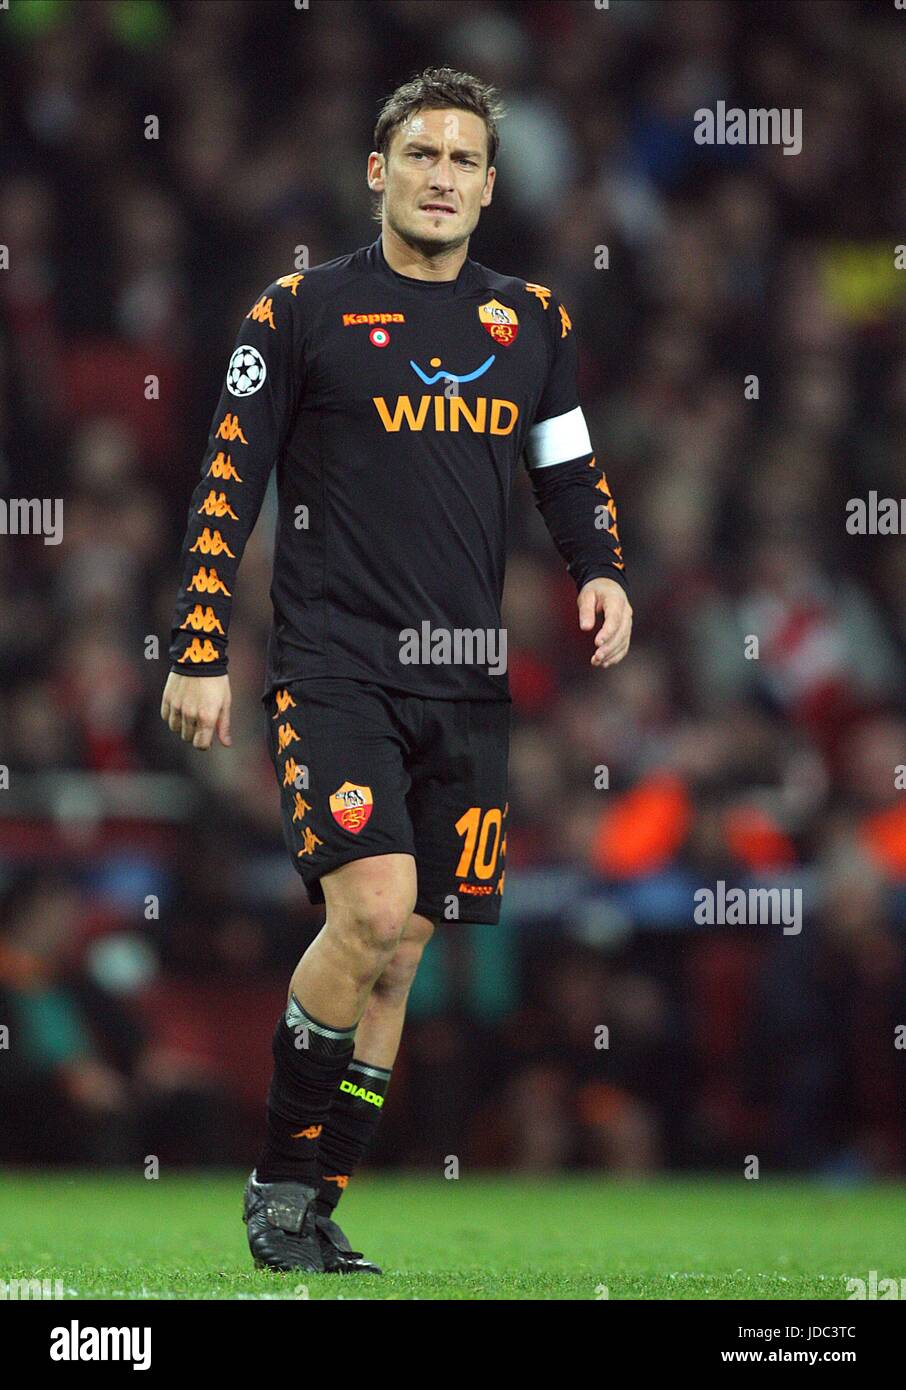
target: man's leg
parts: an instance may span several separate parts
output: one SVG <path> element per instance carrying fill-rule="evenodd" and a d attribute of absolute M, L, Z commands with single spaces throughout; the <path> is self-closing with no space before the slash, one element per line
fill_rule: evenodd
<path fill-rule="evenodd" d="M 376 981 L 356 1033 L 355 1056 L 383 1068 L 391 1068 L 398 1051 L 409 993 L 425 947 L 433 934 L 436 925 L 424 916 L 412 913 L 396 950 L 391 959 Z"/>
<path fill-rule="evenodd" d="M 319 1176 L 319 1198 L 315 1208 L 320 1215 L 330 1216 L 353 1174 L 373 1142 L 399 1046 L 409 992 L 424 949 L 434 930 L 434 922 L 414 912 L 410 917 L 395 952 L 375 982 L 356 1032 L 354 1056 L 336 1089 L 330 1111 L 318 1142 Z"/>
<path fill-rule="evenodd" d="M 267 1139 L 256 1166 L 259 1182 L 295 1181 L 314 1186 L 318 1176 L 318 1141 L 335 1092 L 352 1059 L 356 1031 L 376 982 L 393 959 L 417 898 L 415 860 L 408 854 L 390 854 L 352 861 L 324 876 L 322 882 L 327 910 L 324 927 L 302 956 L 290 982 L 287 1010 L 277 1024 L 273 1046 L 275 1068 L 267 1106 Z"/>
<path fill-rule="evenodd" d="M 268 1096 L 265 1144 L 245 1190 L 244 1211 L 250 1248 L 257 1264 L 281 1270 L 303 1269 L 315 1272 L 381 1272 L 351 1249 L 342 1231 L 314 1206 L 318 1199 L 318 1144 L 336 1090 L 352 1060 L 355 1033 L 373 987 L 394 956 L 417 899 L 415 860 L 408 854 L 388 854 L 352 861 L 322 878 L 328 914 L 323 928 L 301 959 L 291 980 L 287 1007 L 276 1026 L 273 1041 L 274 1070 Z"/>

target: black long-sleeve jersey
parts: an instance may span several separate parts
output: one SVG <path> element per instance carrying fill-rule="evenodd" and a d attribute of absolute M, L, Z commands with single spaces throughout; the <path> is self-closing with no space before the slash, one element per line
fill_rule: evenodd
<path fill-rule="evenodd" d="M 243 550 L 258 516 L 272 467 L 277 466 L 278 514 L 271 595 L 273 610 L 263 698 L 288 681 L 329 676 L 374 681 L 390 688 L 436 698 L 510 699 L 506 674 L 469 658 L 483 651 L 456 634 L 500 632 L 509 496 L 516 466 L 524 454 L 539 509 L 578 588 L 599 575 L 624 580 L 614 501 L 593 452 L 577 392 L 576 345 L 567 310 L 547 287 L 498 274 L 467 258 L 454 282 L 431 282 L 403 276 L 387 265 L 380 236 L 371 245 L 306 271 L 281 276 L 264 291 L 241 324 L 211 427 L 199 482 L 191 498 L 170 652 L 171 670 L 198 677 L 225 673 L 231 603 Z"/>

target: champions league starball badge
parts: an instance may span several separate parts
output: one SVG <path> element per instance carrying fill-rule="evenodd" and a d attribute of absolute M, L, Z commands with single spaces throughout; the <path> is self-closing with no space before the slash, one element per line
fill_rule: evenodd
<path fill-rule="evenodd" d="M 267 375 L 267 369 L 263 358 L 257 349 L 249 345 L 241 345 L 233 352 L 228 368 L 226 379 L 227 388 L 233 396 L 242 397 L 249 396 L 261 388 Z"/>

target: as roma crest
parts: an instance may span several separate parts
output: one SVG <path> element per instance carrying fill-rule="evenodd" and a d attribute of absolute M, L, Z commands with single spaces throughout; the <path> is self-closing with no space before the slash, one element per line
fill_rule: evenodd
<path fill-rule="evenodd" d="M 353 834 L 358 834 L 368 822 L 373 808 L 373 799 L 370 787 L 353 784 L 347 780 L 329 798 L 330 810 L 337 823 L 345 830 Z"/>
<path fill-rule="evenodd" d="M 516 312 L 502 304 L 495 298 L 478 307 L 479 318 L 485 329 L 499 346 L 509 346 L 514 342 L 518 334 L 518 318 Z"/>

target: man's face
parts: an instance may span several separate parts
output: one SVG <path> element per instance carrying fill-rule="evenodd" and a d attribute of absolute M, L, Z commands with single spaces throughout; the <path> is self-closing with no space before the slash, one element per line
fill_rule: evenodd
<path fill-rule="evenodd" d="M 486 168 L 487 132 L 483 119 L 473 113 L 456 109 L 426 109 L 417 112 L 393 132 L 386 161 L 377 153 L 370 154 L 368 170 L 370 188 L 383 193 L 383 216 L 391 228 L 406 241 L 436 247 L 456 246 L 469 237 L 479 219 L 481 208 L 490 205 L 496 169 Z"/>

